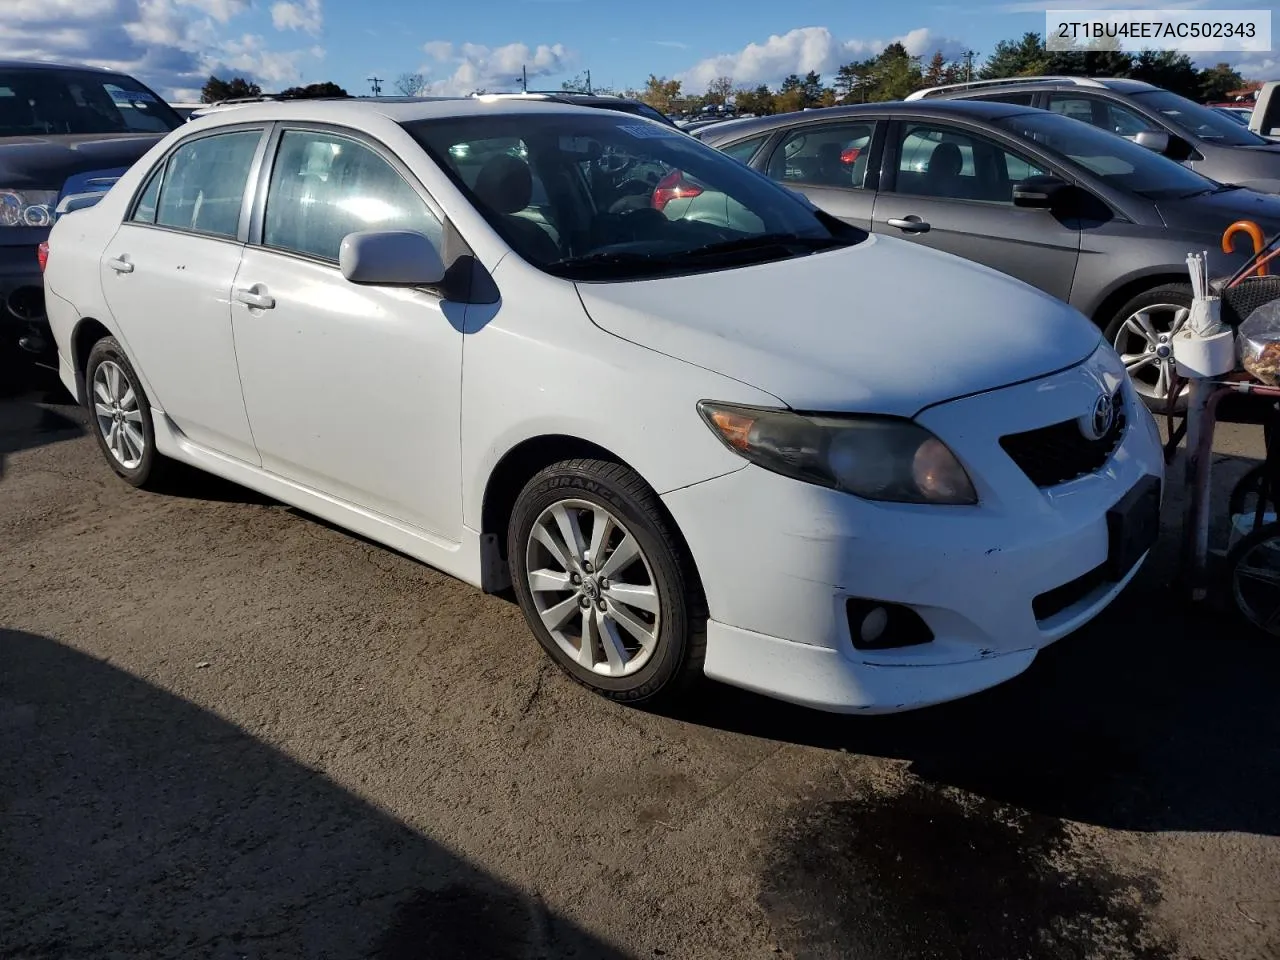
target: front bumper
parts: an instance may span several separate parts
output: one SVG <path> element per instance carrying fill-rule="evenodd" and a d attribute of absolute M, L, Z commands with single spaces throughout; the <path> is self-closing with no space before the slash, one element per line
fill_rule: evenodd
<path fill-rule="evenodd" d="M 35 244 L 0 245 L 0 339 L 6 352 L 16 347 L 38 359 L 52 361 L 55 351 L 45 309 L 43 283 Z"/>
<path fill-rule="evenodd" d="M 710 616 L 705 671 L 711 677 L 794 702 L 840 712 L 891 712 L 943 702 L 993 686 L 1025 670 L 1040 649 L 1083 625 L 1107 607 L 1137 571 L 1137 564 L 1118 579 L 1095 579 L 1110 552 L 1107 512 L 1146 476 L 1163 477 L 1163 459 L 1154 421 L 1131 389 L 1125 389 L 1126 433 L 1101 470 L 1050 489 L 1037 488 L 998 444 L 999 437 L 1076 417 L 1098 398 L 1099 375 L 1110 375 L 1118 361 L 1108 349 L 1083 365 L 1057 375 L 931 408 L 917 419 L 953 448 L 973 477 L 981 502 L 977 507 L 937 507 L 872 503 L 838 492 L 788 479 L 751 465 L 726 476 L 672 492 L 662 497 L 690 546 L 706 592 Z M 867 651 L 854 647 L 848 601 L 870 600 L 907 607 L 921 618 L 934 636 L 930 643 Z M 1033 607 L 1037 598 L 1070 584 L 1080 588 L 1064 602 Z"/>

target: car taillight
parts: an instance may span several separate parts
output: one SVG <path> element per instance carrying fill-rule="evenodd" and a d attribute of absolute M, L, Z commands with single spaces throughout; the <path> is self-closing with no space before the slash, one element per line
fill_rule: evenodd
<path fill-rule="evenodd" d="M 840 156 L 840 162 L 847 165 L 852 164 L 856 161 L 860 153 L 860 148 L 852 147 L 843 150 Z"/>
<path fill-rule="evenodd" d="M 43 241 L 38 244 L 37 255 L 40 268 L 42 273 L 46 270 L 49 254 L 49 246 L 48 241 Z"/>
<path fill-rule="evenodd" d="M 669 202 L 676 199 L 691 198 L 699 196 L 703 191 L 701 187 L 684 178 L 682 171 L 676 170 L 658 182 L 653 192 L 651 204 L 654 209 L 662 211 Z"/>

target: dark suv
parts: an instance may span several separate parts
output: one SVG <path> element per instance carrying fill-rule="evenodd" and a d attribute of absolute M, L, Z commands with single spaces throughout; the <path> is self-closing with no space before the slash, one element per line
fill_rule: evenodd
<path fill-rule="evenodd" d="M 83 66 L 0 60 L 0 356 L 22 350 L 34 359 L 52 362 L 55 354 L 47 326 L 38 247 L 46 239 L 60 203 L 72 196 L 105 191 L 163 136 L 183 123 L 180 117 L 154 92 L 127 75 Z"/>
<path fill-rule="evenodd" d="M 1131 139 L 1220 182 L 1233 184 L 1268 193 L 1280 193 L 1280 145 L 1264 138 L 1220 112 L 1159 87 L 1144 82 L 1126 79 L 1077 77 L 1031 77 L 1012 80 L 979 81 L 918 90 L 907 100 L 968 99 L 1040 108 L 1071 117 Z"/>

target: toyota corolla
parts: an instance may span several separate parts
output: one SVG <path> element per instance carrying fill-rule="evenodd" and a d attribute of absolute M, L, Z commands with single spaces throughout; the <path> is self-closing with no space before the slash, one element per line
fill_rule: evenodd
<path fill-rule="evenodd" d="M 129 484 L 153 486 L 174 460 L 223 476 L 394 548 L 491 592 L 512 586 L 535 638 L 570 676 L 609 698 L 637 703 L 673 696 L 702 675 L 817 708 L 853 712 L 899 711 L 957 698 L 1019 675 L 1043 648 L 1098 615 L 1135 574 L 1155 539 L 1164 468 L 1154 423 L 1098 329 L 1065 303 L 985 267 L 841 223 L 755 171 L 663 124 L 571 105 L 466 100 L 409 103 L 307 102 L 254 104 L 192 122 L 164 138 L 94 206 L 65 215 L 52 231 L 45 280 L 63 382 L 87 408 L 107 464 Z M 663 208 L 657 184 L 676 181 L 728 199 L 685 218 Z"/>

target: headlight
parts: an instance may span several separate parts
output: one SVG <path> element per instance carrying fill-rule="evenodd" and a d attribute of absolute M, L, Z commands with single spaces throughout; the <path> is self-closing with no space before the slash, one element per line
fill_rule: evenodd
<path fill-rule="evenodd" d="M 793 478 L 845 491 L 870 500 L 930 504 L 977 504 L 977 496 L 969 476 L 949 448 L 928 431 L 910 421 L 885 417 L 806 416 L 788 411 L 705 402 L 698 404 L 700 414 L 720 439 L 736 453 L 765 468 Z"/>
<path fill-rule="evenodd" d="M 0 227 L 15 226 L 42 227 L 51 225 L 54 219 L 54 211 L 58 196 L 57 191 L 37 190 L 17 190 L 0 188 Z"/>

